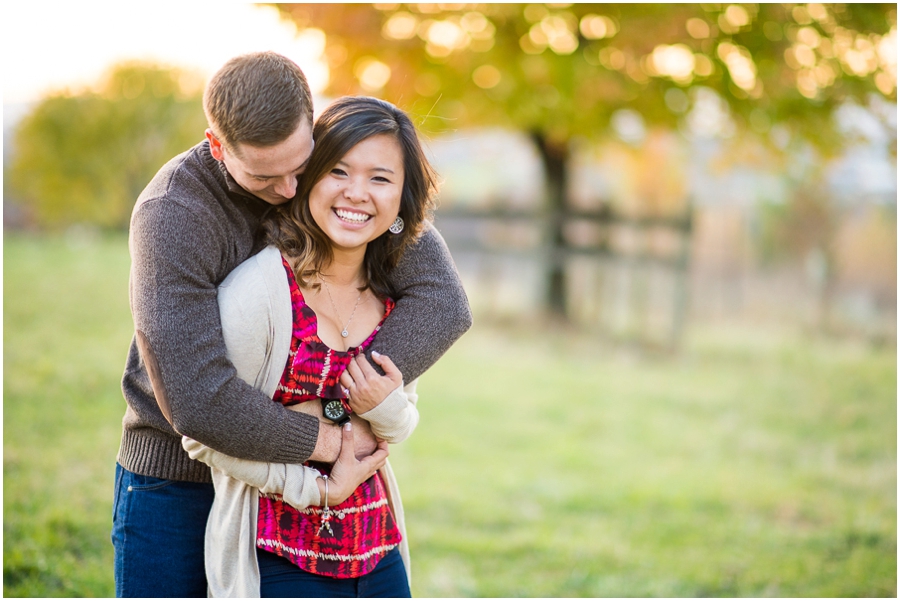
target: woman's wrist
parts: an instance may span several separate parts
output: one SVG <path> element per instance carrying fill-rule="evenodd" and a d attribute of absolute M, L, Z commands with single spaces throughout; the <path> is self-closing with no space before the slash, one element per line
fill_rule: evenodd
<path fill-rule="evenodd" d="M 365 401 L 357 403 L 359 407 L 357 408 L 352 401 L 352 396 L 349 400 L 353 411 L 360 415 L 369 413 L 385 404 L 389 399 L 395 401 L 392 397 L 403 393 L 403 384 L 402 380 L 399 384 L 387 391 L 377 402 Z"/>
<path fill-rule="evenodd" d="M 326 494 L 326 486 L 324 481 L 321 477 L 317 477 L 316 482 L 319 493 L 319 501 L 318 506 L 322 506 L 325 504 Z M 328 491 L 329 493 L 332 491 Z"/>
<path fill-rule="evenodd" d="M 353 411 L 358 414 L 363 414 L 368 412 L 379 406 L 389 395 L 387 395 L 378 402 L 360 401 L 354 401 L 351 399 L 347 399 Z"/>
<path fill-rule="evenodd" d="M 372 422 L 377 421 L 386 416 L 395 414 L 406 406 L 407 400 L 401 383 L 400 385 L 385 395 L 381 401 L 366 410 L 357 412 L 359 416 L 367 421 Z"/>

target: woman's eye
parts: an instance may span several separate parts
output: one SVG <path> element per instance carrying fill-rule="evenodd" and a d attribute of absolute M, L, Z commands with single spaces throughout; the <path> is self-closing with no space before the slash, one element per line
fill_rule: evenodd
<path fill-rule="evenodd" d="M 347 175 L 345 171 L 339 168 L 334 168 L 331 170 L 331 174 L 339 176 Z"/>
<path fill-rule="evenodd" d="M 381 176 L 377 176 L 373 178 L 374 180 L 375 181 L 383 183 L 390 183 L 390 181 L 388 178 Z"/>

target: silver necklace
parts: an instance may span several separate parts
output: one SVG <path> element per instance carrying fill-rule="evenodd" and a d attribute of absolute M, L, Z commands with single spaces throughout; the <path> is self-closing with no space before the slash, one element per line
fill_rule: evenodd
<path fill-rule="evenodd" d="M 362 293 L 360 293 L 357 299 L 350 317 L 347 321 L 341 332 L 342 338 L 347 338 L 349 335 L 348 329 L 358 307 L 360 302 Z M 326 282 L 319 276 L 319 281 L 325 286 L 326 292 L 328 295 L 334 311 L 340 324 L 342 320 L 338 311 L 336 305 L 330 292 L 330 289 Z"/>

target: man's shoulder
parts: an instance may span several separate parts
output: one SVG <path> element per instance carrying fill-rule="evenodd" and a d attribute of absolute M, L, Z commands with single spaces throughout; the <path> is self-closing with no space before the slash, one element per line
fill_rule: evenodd
<path fill-rule="evenodd" d="M 226 240 L 227 236 L 221 229 L 223 199 L 227 196 L 213 171 L 215 166 L 204 159 L 209 155 L 207 143 L 203 142 L 174 157 L 161 167 L 139 196 L 133 208 L 129 229 L 133 240 L 165 242 L 172 247 L 176 241 L 193 247 L 215 245 L 216 239 Z"/>
<path fill-rule="evenodd" d="M 136 207 L 148 202 L 162 200 L 177 204 L 194 204 L 214 200 L 226 194 L 225 180 L 215 160 L 209 155 L 208 142 L 204 141 L 174 157 L 164 165 L 160 169 L 147 185 L 138 198 Z"/>

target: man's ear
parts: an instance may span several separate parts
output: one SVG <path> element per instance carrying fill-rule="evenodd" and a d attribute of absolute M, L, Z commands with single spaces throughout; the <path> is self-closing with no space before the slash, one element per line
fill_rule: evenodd
<path fill-rule="evenodd" d="M 211 154 L 217 161 L 224 161 L 223 147 L 224 148 L 222 144 L 209 127 L 205 132 L 205 136 L 209 142 Z"/>

